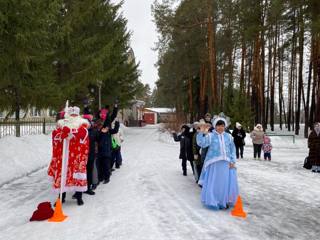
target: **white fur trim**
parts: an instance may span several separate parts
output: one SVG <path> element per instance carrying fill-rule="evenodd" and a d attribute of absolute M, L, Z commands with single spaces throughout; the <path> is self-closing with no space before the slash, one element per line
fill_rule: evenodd
<path fill-rule="evenodd" d="M 224 161 L 231 162 L 230 159 L 231 158 L 227 158 L 222 155 L 221 156 L 215 157 L 211 159 L 206 161 L 204 165 L 204 169 L 205 169 L 211 165 L 212 164 L 219 161 Z"/>
<path fill-rule="evenodd" d="M 87 176 L 86 173 L 76 172 L 74 173 L 73 174 L 73 178 L 79 180 L 87 180 Z"/>
<path fill-rule="evenodd" d="M 85 139 L 80 139 L 80 144 L 84 144 L 84 143 L 88 137 L 89 135 L 89 133 L 87 129 L 84 130 L 86 130 L 86 134 L 84 138 Z"/>
<path fill-rule="evenodd" d="M 63 186 L 62 192 L 84 192 L 88 190 L 87 186 L 71 186 L 69 187 L 65 186 L 64 188 Z M 60 193 L 60 189 L 53 188 L 52 190 L 54 193 L 58 194 Z"/>

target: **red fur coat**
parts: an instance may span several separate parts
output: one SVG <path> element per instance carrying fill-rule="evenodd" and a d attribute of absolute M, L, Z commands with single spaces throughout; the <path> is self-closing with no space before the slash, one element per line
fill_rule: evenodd
<path fill-rule="evenodd" d="M 58 123 L 59 127 L 52 132 L 52 159 L 48 170 L 48 174 L 52 181 L 53 190 L 56 192 L 60 192 L 61 173 L 63 153 L 63 146 L 65 143 L 65 160 L 64 183 L 62 185 L 62 192 L 69 192 L 76 191 L 83 192 L 87 190 L 86 167 L 88 158 L 89 144 L 88 129 L 87 131 L 88 123 L 86 120 L 81 119 L 76 129 L 77 124 L 69 124 L 64 121 Z"/>

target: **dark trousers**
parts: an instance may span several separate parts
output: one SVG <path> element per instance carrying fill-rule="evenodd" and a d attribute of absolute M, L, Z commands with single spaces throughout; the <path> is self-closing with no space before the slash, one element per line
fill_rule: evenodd
<path fill-rule="evenodd" d="M 257 158 L 261 158 L 261 154 L 262 146 L 264 144 L 253 144 L 254 146 L 254 158 L 259 157 Z"/>
<path fill-rule="evenodd" d="M 82 192 L 75 192 L 74 197 L 77 199 L 82 199 Z"/>
<path fill-rule="evenodd" d="M 98 177 L 99 181 L 108 180 L 110 179 L 111 171 L 111 158 L 107 157 L 99 157 L 98 160 Z"/>
<path fill-rule="evenodd" d="M 203 164 L 197 164 L 195 165 L 196 169 L 195 169 L 197 172 L 197 179 L 196 179 L 198 183 L 199 178 L 200 178 L 203 166 Z"/>
<path fill-rule="evenodd" d="M 111 167 L 112 169 L 114 164 L 115 164 L 117 168 L 121 166 L 122 165 L 122 161 L 121 148 L 119 148 L 112 151 L 112 160 Z"/>
<path fill-rule="evenodd" d="M 239 159 L 241 155 L 241 158 L 243 158 L 244 146 L 242 145 L 240 146 L 236 145 L 236 155 L 237 159 Z"/>
<path fill-rule="evenodd" d="M 73 196 L 77 199 L 82 199 L 82 192 L 75 192 L 75 194 Z M 66 192 L 63 192 L 62 195 L 62 199 L 61 197 L 62 202 L 65 202 L 66 194 Z M 59 196 L 60 198 L 60 193 Z"/>
<path fill-rule="evenodd" d="M 87 167 L 86 165 L 87 174 L 87 178 L 88 190 L 90 189 L 92 184 L 93 184 L 93 172 L 95 159 L 93 158 L 88 158 Z"/>
<path fill-rule="evenodd" d="M 182 159 L 182 169 L 184 174 L 187 174 L 187 161 L 189 160 L 185 159 Z M 189 161 L 193 172 L 194 174 L 194 168 L 193 161 Z"/>
<path fill-rule="evenodd" d="M 267 160 L 271 160 L 271 152 L 267 152 L 269 153 L 264 153 L 264 159 Z"/>

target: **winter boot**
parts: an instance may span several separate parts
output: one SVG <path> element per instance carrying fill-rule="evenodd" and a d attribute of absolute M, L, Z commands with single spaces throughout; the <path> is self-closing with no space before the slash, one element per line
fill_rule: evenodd
<path fill-rule="evenodd" d="M 89 189 L 83 193 L 85 193 L 89 195 L 95 195 L 95 193 L 91 188 L 87 188 Z"/>
<path fill-rule="evenodd" d="M 82 199 L 82 192 L 77 192 L 72 196 L 77 200 L 77 204 L 80 206 L 84 204 L 83 200 Z"/>

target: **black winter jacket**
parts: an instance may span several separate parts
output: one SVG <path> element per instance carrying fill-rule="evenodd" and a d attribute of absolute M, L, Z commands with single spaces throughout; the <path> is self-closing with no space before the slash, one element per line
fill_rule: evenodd
<path fill-rule="evenodd" d="M 246 136 L 246 135 L 245 131 L 241 128 L 239 131 L 239 129 L 235 127 L 232 133 L 233 139 L 234 137 L 234 142 L 236 146 L 243 146 L 245 145 L 245 141 L 244 140 Z"/>
<path fill-rule="evenodd" d="M 103 133 L 100 129 L 98 136 L 98 153 L 99 157 L 106 157 L 111 158 L 112 156 L 112 142 L 111 135 L 114 134 L 118 133 L 120 125 L 118 121 L 117 122 L 116 120 L 114 129 L 109 128 L 109 131 L 105 133 Z"/>
<path fill-rule="evenodd" d="M 193 157 L 192 142 L 192 136 L 193 135 L 189 134 L 189 130 L 185 130 L 187 131 L 182 133 L 183 134 L 178 135 L 175 133 L 173 133 L 174 140 L 177 142 L 180 142 L 180 151 L 179 158 L 182 159 L 186 159 L 190 161 L 193 161 Z"/>

